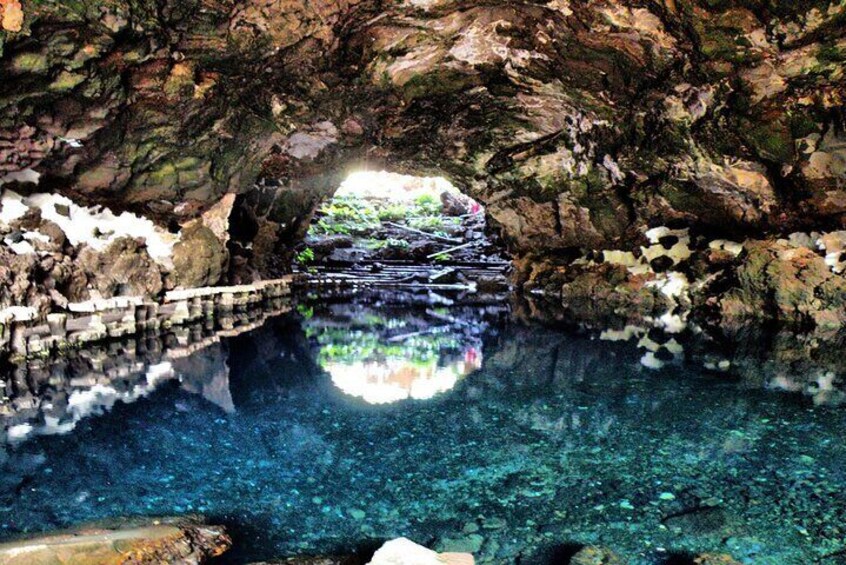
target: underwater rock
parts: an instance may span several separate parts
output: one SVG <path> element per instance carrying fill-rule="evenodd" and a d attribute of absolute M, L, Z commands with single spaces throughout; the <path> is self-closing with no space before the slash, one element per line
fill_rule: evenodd
<path fill-rule="evenodd" d="M 623 565 L 624 561 L 611 551 L 605 548 L 590 546 L 592 547 L 586 547 L 578 551 L 570 560 L 570 565 Z"/>
<path fill-rule="evenodd" d="M 82 565 L 92 565 L 105 563 L 128 564 L 183 563 L 187 565 L 204 563 L 228 550 L 232 542 L 223 527 L 204 525 L 198 522 L 181 518 L 164 518 L 145 522 L 138 520 L 122 524 L 93 524 L 62 532 L 0 544 L 0 562 L 4 565 L 48 565 L 56 563 L 72 563 Z"/>
<path fill-rule="evenodd" d="M 368 565 L 473 565 L 475 561 L 472 555 L 467 553 L 438 553 L 417 544 L 405 538 L 400 538 L 386 542 L 375 554 Z"/>
<path fill-rule="evenodd" d="M 693 558 L 693 563 L 696 565 L 740 565 L 740 562 L 729 555 L 725 554 L 705 553 L 698 555 Z"/>

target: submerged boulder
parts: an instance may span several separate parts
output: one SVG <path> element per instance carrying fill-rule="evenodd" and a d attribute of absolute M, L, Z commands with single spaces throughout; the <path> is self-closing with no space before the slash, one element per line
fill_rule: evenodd
<path fill-rule="evenodd" d="M 194 520 L 181 518 L 164 518 L 148 521 L 129 521 L 112 525 L 106 524 L 92 524 L 61 532 L 0 544 L 0 565 L 53 565 L 57 563 L 73 565 L 131 564 L 135 565 L 167 563 L 179 563 L 190 565 L 205 563 L 210 559 L 221 555 L 231 547 L 232 541 L 223 527 L 204 525 Z"/>

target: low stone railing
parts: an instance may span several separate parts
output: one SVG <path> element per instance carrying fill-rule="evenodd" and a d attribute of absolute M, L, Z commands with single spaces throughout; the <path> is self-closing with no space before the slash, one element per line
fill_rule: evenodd
<path fill-rule="evenodd" d="M 8 352 L 13 360 L 27 358 L 66 348 L 111 338 L 120 338 L 208 319 L 216 322 L 217 328 L 225 331 L 234 327 L 233 313 L 257 307 L 267 301 L 289 296 L 294 276 L 237 286 L 206 287 L 169 291 L 159 303 L 140 297 L 117 297 L 69 304 L 66 312 L 47 314 L 46 318 L 40 317 L 34 308 L 14 306 L 0 311 L 0 353 Z"/>

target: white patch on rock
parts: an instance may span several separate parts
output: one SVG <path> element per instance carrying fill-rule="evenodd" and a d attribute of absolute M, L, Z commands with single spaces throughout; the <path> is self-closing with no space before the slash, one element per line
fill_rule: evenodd
<path fill-rule="evenodd" d="M 668 333 L 675 334 L 680 333 L 686 329 L 687 323 L 683 317 L 678 315 L 667 312 L 658 319 L 657 321 L 664 330 Z"/>
<path fill-rule="evenodd" d="M 527 66 L 532 59 L 548 59 L 545 55 L 528 50 L 510 47 L 511 37 L 501 35 L 498 30 L 511 28 L 511 23 L 504 20 L 498 20 L 479 24 L 475 21 L 470 27 L 462 31 L 458 40 L 448 52 L 454 59 L 471 65 L 496 64 L 509 63 L 515 67 L 519 68 Z"/>
<path fill-rule="evenodd" d="M 18 171 L 12 172 L 0 177 L 0 186 L 7 183 L 14 182 L 35 184 L 39 183 L 41 174 L 29 168 Z"/>
<path fill-rule="evenodd" d="M 603 250 L 603 258 L 605 263 L 623 266 L 627 268 L 630 272 L 634 272 L 635 269 L 639 270 L 643 268 L 643 264 L 639 260 L 631 251 L 611 250 Z"/>
<path fill-rule="evenodd" d="M 617 330 L 607 329 L 601 332 L 599 339 L 605 341 L 610 341 L 614 342 L 621 341 L 628 341 L 635 337 L 639 337 L 645 334 L 648 331 L 643 327 L 631 325 L 626 325 L 623 330 Z"/>
<path fill-rule="evenodd" d="M 0 310 L 0 323 L 8 323 L 14 321 L 18 322 L 35 320 L 38 312 L 35 308 L 23 306 L 11 306 Z"/>
<path fill-rule="evenodd" d="M 569 0 L 551 0 L 546 3 L 546 7 L 553 10 L 560 12 L 565 16 L 569 16 L 573 14 L 570 4 Z"/>
<path fill-rule="evenodd" d="M 611 156 L 606 154 L 603 160 L 603 166 L 610 173 L 611 179 L 614 184 L 618 184 L 622 183 L 624 179 L 624 175 L 620 169 L 618 164 Z"/>
<path fill-rule="evenodd" d="M 57 194 L 39 193 L 24 197 L 14 192 L 5 190 L 0 198 L 4 210 L 0 214 L 0 220 L 8 223 L 22 217 L 29 208 L 40 208 L 42 219 L 52 221 L 61 228 L 71 245 L 76 246 L 85 244 L 98 251 L 102 251 L 116 239 L 123 237 L 142 238 L 146 241 L 147 251 L 154 260 L 168 269 L 172 268 L 171 258 L 173 247 L 179 240 L 179 236 L 170 233 L 154 224 L 151 220 L 126 212 L 116 215 L 108 208 L 79 206 L 68 198 Z M 67 207 L 68 215 L 59 214 L 57 207 Z"/>
<path fill-rule="evenodd" d="M 709 243 L 709 248 L 713 250 L 719 250 L 727 252 L 736 257 L 742 252 L 744 248 L 742 243 L 735 242 L 727 240 L 720 239 L 718 240 L 714 240 Z"/>
<path fill-rule="evenodd" d="M 645 234 L 647 238 L 652 244 L 648 247 L 641 247 L 642 255 L 645 260 L 650 263 L 657 258 L 666 256 L 670 258 L 675 265 L 689 258 L 692 254 L 689 247 L 690 239 L 687 229 L 675 230 L 662 226 L 648 230 Z M 660 240 L 669 236 L 676 237 L 678 241 L 673 244 L 670 249 L 666 249 Z"/>
<path fill-rule="evenodd" d="M 297 132 L 293 134 L 287 139 L 285 149 L 286 153 L 297 159 L 303 159 L 312 160 L 319 156 L 322 151 L 337 142 L 339 133 L 337 128 L 332 122 L 324 121 L 316 124 L 308 131 Z"/>
<path fill-rule="evenodd" d="M 840 274 L 846 271 L 846 261 L 841 259 L 846 249 L 846 231 L 840 231 L 830 232 L 822 235 L 817 239 L 816 244 L 819 250 L 825 252 L 825 262 L 833 272 Z"/>
<path fill-rule="evenodd" d="M 672 299 L 677 299 L 683 296 L 689 286 L 687 278 L 683 273 L 677 272 L 668 272 L 662 274 L 655 280 L 646 282 L 646 286 L 659 289 L 664 295 Z"/>
<path fill-rule="evenodd" d="M 23 197 L 18 194 L 11 191 L 3 191 L 0 194 L 0 222 L 8 224 L 25 215 L 29 208 L 23 201 Z"/>
<path fill-rule="evenodd" d="M 404 4 L 424 11 L 428 12 L 439 7 L 444 4 L 444 0 L 406 0 Z"/>

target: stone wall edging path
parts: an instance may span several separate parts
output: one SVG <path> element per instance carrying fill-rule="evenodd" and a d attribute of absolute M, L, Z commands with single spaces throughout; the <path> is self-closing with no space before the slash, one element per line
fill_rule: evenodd
<path fill-rule="evenodd" d="M 13 360 L 29 358 L 52 351 L 111 338 L 119 338 L 207 319 L 215 319 L 223 330 L 232 329 L 232 313 L 259 306 L 264 302 L 289 296 L 296 276 L 287 276 L 282 278 L 235 286 L 205 287 L 168 291 L 159 302 L 141 297 L 116 297 L 69 304 L 66 312 L 52 313 L 40 317 L 34 308 L 17 306 L 0 310 L 0 354 L 8 353 Z"/>

